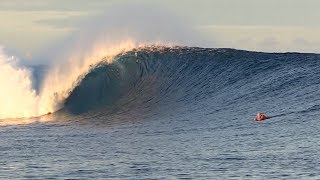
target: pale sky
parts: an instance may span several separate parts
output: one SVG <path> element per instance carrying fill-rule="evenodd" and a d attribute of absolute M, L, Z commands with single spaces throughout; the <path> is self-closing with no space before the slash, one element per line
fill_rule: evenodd
<path fill-rule="evenodd" d="M 302 52 L 311 52 L 320 53 L 320 0 L 119 0 L 4 0 L 0 0 L 0 45 L 12 50 L 21 56 L 31 56 L 44 50 L 50 45 L 68 36 L 79 29 L 81 24 L 102 13 L 110 11 L 116 6 L 124 6 L 128 3 L 134 3 L 138 5 L 147 5 L 154 8 L 164 9 L 181 20 L 180 24 L 187 23 L 193 24 L 190 28 L 214 43 L 206 44 L 206 46 L 217 47 L 225 47 L 258 51 L 277 52 L 295 51 Z M 145 17 L 149 16 L 146 12 Z"/>

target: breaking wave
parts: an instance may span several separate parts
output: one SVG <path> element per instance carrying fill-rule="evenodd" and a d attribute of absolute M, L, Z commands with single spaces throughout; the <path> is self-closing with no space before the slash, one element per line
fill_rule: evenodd
<path fill-rule="evenodd" d="M 139 46 L 126 42 L 124 46 L 109 51 L 93 51 L 89 54 L 73 56 L 68 62 L 49 70 L 38 93 L 33 88 L 32 77 L 30 69 L 21 67 L 9 61 L 13 60 L 2 54 L 1 59 L 1 83 L 7 85 L 7 89 L 2 88 L 1 107 L 2 111 L 1 118 L 37 116 L 59 110 L 76 115 L 86 113 L 92 114 L 103 119 L 109 116 L 118 115 L 129 117 L 136 116 L 140 118 L 147 116 L 175 114 L 188 114 L 201 113 L 208 114 L 221 113 L 232 110 L 245 114 L 249 112 L 264 111 L 274 114 L 274 117 L 295 113 L 311 113 L 317 111 L 320 103 L 318 88 L 320 81 L 319 69 L 320 65 L 320 55 L 316 54 L 284 53 L 266 53 L 245 51 L 230 49 L 219 49 L 184 47 L 148 46 Z M 82 59 L 74 61 L 75 58 Z"/>
<path fill-rule="evenodd" d="M 320 103 L 318 88 L 320 81 L 319 69 L 320 65 L 320 56 L 316 54 L 284 53 L 267 53 L 253 52 L 230 49 L 216 49 L 181 47 L 147 47 L 145 48 L 138 48 L 115 57 L 112 63 L 101 62 L 94 66 L 90 70 L 71 92 L 64 102 L 64 109 L 75 114 L 79 114 L 92 111 L 94 115 L 100 114 L 100 118 L 104 119 L 114 114 L 133 117 L 137 115 L 141 118 L 157 114 L 162 116 L 170 114 L 174 117 L 186 114 L 190 116 L 197 113 L 210 114 L 237 112 L 245 116 L 249 111 L 252 116 L 256 111 L 264 111 L 277 116 L 289 114 L 313 111 Z"/>

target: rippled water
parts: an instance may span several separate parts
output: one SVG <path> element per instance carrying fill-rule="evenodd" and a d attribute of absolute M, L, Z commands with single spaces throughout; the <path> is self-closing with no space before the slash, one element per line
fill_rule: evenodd
<path fill-rule="evenodd" d="M 29 125 L 0 127 L 0 178 L 6 179 L 25 178 L 109 178 L 113 179 L 184 178 L 275 178 L 286 177 L 290 179 L 295 178 L 320 177 L 319 126 L 317 119 L 311 116 L 306 120 L 289 116 L 285 118 L 273 118 L 264 122 L 256 123 L 247 119 L 237 118 L 228 120 L 213 117 L 208 115 L 172 118 L 169 116 L 162 119 L 145 121 L 136 121 L 113 124 L 54 123 L 34 123 Z"/>

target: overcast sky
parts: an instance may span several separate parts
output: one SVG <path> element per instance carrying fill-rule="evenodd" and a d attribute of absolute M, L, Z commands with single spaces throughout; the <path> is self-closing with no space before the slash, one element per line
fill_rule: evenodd
<path fill-rule="evenodd" d="M 0 33 L 0 45 L 4 46 L 15 51 L 23 56 L 31 56 L 42 51 L 51 44 L 68 36 L 79 29 L 83 23 L 102 13 L 112 11 L 114 7 L 125 6 L 129 3 L 163 10 L 163 12 L 170 12 L 170 16 L 175 16 L 181 21 L 180 24 L 193 24 L 188 27 L 210 40 L 212 44 L 205 44 L 205 46 L 220 47 L 226 47 L 259 51 L 280 52 L 286 51 L 315 52 L 320 53 L 320 0 L 119 0 L 4 0 L 0 0 L 0 20 L 1 24 Z M 145 17 L 149 16 L 146 10 Z M 168 20 L 171 19 L 164 15 Z"/>

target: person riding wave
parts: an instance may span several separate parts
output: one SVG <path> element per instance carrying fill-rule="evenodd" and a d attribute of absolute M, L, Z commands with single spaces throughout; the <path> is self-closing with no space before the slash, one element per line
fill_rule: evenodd
<path fill-rule="evenodd" d="M 260 112 L 258 112 L 257 115 L 257 117 L 253 120 L 257 121 L 261 121 L 267 119 L 267 116 L 263 114 Z"/>

